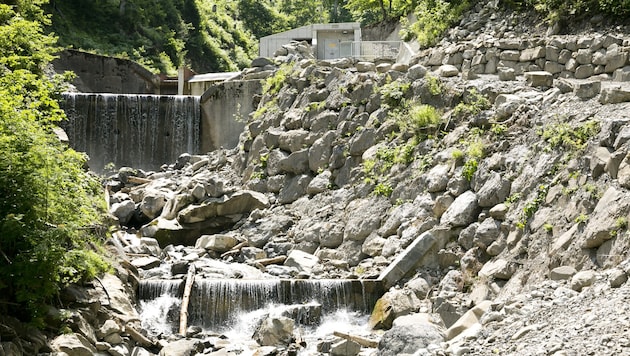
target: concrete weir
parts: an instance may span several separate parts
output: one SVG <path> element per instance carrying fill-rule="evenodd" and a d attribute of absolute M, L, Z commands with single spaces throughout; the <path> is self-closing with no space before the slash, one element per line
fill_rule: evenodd
<path fill-rule="evenodd" d="M 260 81 L 230 81 L 216 84 L 211 87 L 201 96 L 152 95 L 142 94 L 72 93 L 65 93 L 61 105 L 68 119 L 60 124 L 66 132 L 72 148 L 87 153 L 90 159 L 88 163 L 91 169 L 97 172 L 102 172 L 104 167 L 110 163 L 117 167 L 128 166 L 149 170 L 157 170 L 161 165 L 173 163 L 181 153 L 199 154 L 221 148 L 230 149 L 236 147 L 249 115 L 255 109 L 256 99 L 261 90 Z"/>
<path fill-rule="evenodd" d="M 267 308 L 273 304 L 273 309 L 293 318 L 299 323 L 310 325 L 319 323 L 321 317 L 341 309 L 367 314 L 371 313 L 376 302 L 384 292 L 381 282 L 376 280 L 319 280 L 315 279 L 301 280 L 276 279 L 254 280 L 232 279 L 201 279 L 195 280 L 188 308 L 191 325 L 197 325 L 209 329 L 220 329 L 230 325 L 242 314 Z M 138 296 L 140 300 L 146 301 L 167 294 L 181 299 L 184 283 L 180 280 L 176 281 L 168 280 L 159 281 L 147 280 L 140 283 Z"/>

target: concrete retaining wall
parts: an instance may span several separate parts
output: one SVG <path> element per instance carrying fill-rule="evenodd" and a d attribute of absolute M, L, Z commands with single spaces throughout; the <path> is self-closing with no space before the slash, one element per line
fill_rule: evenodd
<path fill-rule="evenodd" d="M 211 87 L 205 92 L 201 98 L 202 113 L 201 132 L 201 152 L 207 152 L 221 148 L 233 148 L 237 146 L 240 134 L 244 129 L 249 114 L 255 110 L 256 97 L 261 93 L 262 87 L 260 80 L 249 80 L 247 81 L 232 81 L 219 83 Z"/>

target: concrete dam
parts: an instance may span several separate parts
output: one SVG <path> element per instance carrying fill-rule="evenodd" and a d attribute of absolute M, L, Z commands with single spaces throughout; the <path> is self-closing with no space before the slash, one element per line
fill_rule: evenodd
<path fill-rule="evenodd" d="M 254 110 L 254 97 L 261 91 L 260 81 L 232 81 L 215 84 L 201 96 L 91 93 L 65 93 L 61 105 L 68 118 L 60 126 L 65 130 L 71 147 L 78 151 L 86 152 L 89 157 L 88 164 L 93 171 L 102 173 L 107 166 L 119 167 L 128 166 L 149 170 L 158 170 L 164 164 L 170 164 L 182 153 L 198 154 L 221 148 L 235 148 L 238 142 L 238 138 L 244 127 L 247 115 Z"/>

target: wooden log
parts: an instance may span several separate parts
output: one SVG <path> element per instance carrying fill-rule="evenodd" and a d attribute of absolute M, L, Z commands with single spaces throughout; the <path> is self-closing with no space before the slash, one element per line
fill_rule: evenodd
<path fill-rule="evenodd" d="M 140 184 L 144 184 L 153 181 L 149 179 L 132 176 L 127 177 L 127 179 L 130 183 Z"/>
<path fill-rule="evenodd" d="M 133 327 L 130 325 L 126 325 L 125 328 L 125 332 L 135 341 L 141 346 L 144 347 L 151 347 L 155 346 L 154 342 L 153 342 L 149 339 L 143 335 Z"/>
<path fill-rule="evenodd" d="M 246 241 L 244 241 L 236 245 L 230 250 L 226 252 L 221 255 L 221 258 L 239 253 L 242 248 L 248 246 L 248 242 Z"/>
<path fill-rule="evenodd" d="M 195 267 L 192 263 L 188 269 L 188 273 L 186 278 L 186 282 L 183 295 L 180 313 L 180 319 L 179 334 L 183 335 L 185 336 L 188 323 L 188 308 L 190 296 L 194 282 L 195 274 Z"/>
<path fill-rule="evenodd" d="M 284 263 L 287 257 L 285 256 L 279 256 L 272 258 L 268 258 L 255 260 L 256 263 L 260 263 L 261 265 L 266 266 L 272 264 L 279 264 Z"/>
<path fill-rule="evenodd" d="M 353 335 L 337 331 L 333 331 L 333 335 L 355 342 L 360 345 L 364 347 L 373 348 L 377 348 L 378 346 L 378 341 L 374 340 L 364 337 L 356 335 Z"/>

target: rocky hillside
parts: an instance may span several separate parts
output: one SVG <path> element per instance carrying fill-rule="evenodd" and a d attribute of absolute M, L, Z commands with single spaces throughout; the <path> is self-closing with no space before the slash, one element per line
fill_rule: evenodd
<path fill-rule="evenodd" d="M 350 60 L 316 61 L 306 56 L 301 44 L 288 45 L 275 59 L 258 59 L 248 72 L 266 76 L 257 111 L 250 115 L 238 148 L 182 157 L 159 173 L 124 168 L 109 179 L 111 212 L 130 233 L 116 239 L 142 277 L 164 276 L 157 266 L 171 265 L 169 278 L 183 278 L 188 266 L 197 264 L 198 272 L 208 278 L 258 277 L 384 279 L 390 290 L 379 300 L 369 322 L 374 332 L 364 336 L 378 341 L 378 348 L 345 346 L 344 354 L 382 355 L 545 354 L 554 355 L 630 353 L 626 299 L 627 295 L 629 192 L 630 91 L 625 88 L 630 65 L 627 48 L 629 33 L 610 31 L 577 36 L 519 34 L 508 13 L 496 17 L 497 9 L 490 3 L 465 19 L 440 45 L 417 54 L 409 64 Z M 220 354 L 223 343 L 212 343 L 207 335 L 191 333 L 190 353 Z M 221 269 L 206 263 L 207 259 L 228 262 L 233 268 Z M 291 347 L 265 344 L 277 352 L 291 352 Z M 236 262 L 249 266 L 235 272 Z"/>

